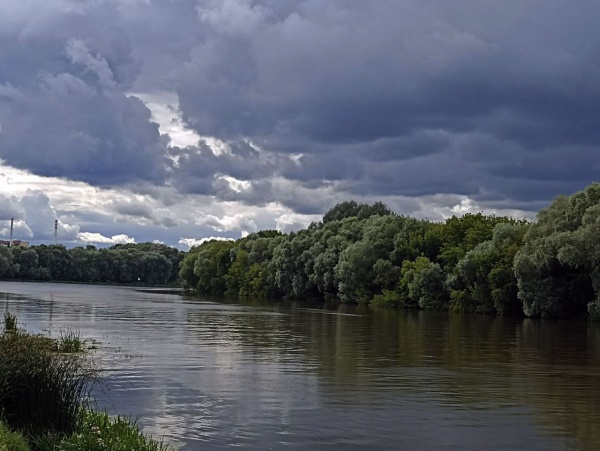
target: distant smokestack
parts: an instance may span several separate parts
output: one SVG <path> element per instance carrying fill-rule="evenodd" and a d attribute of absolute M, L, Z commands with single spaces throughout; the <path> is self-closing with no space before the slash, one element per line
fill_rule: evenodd
<path fill-rule="evenodd" d="M 58 225 L 58 221 L 56 218 L 54 225 L 54 243 L 57 244 L 57 235 Z"/>
<path fill-rule="evenodd" d="M 11 218 L 10 234 L 9 241 L 9 247 L 13 246 L 12 245 L 13 236 L 14 218 Z"/>

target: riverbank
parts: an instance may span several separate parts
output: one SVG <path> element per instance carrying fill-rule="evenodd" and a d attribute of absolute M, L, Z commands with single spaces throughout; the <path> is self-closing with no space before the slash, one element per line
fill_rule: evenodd
<path fill-rule="evenodd" d="M 159 289 L 179 291 L 184 291 L 184 288 L 177 284 L 152 284 L 133 282 L 129 283 L 109 282 L 64 281 L 58 280 L 47 280 L 27 279 L 23 278 L 17 279 L 12 279 L 0 278 L 0 282 L 31 283 L 48 284 L 58 284 L 92 286 L 114 286 L 119 287 L 119 286 L 152 290 L 153 289 Z"/>
<path fill-rule="evenodd" d="M 53 450 L 76 451 L 91 451 L 100 450 L 123 451 L 135 450 L 146 451 L 169 451 L 169 446 L 142 433 L 128 417 L 110 417 L 107 413 L 95 410 L 95 402 L 91 394 L 93 387 L 102 383 L 86 349 L 86 343 L 73 331 L 61 332 L 58 338 L 52 338 L 42 335 L 29 333 L 18 327 L 16 317 L 7 312 L 4 317 L 4 325 L 0 341 L 0 451 L 49 451 Z"/>

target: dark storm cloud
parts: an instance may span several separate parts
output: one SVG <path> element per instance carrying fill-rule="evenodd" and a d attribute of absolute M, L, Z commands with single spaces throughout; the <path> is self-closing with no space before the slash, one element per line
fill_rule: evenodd
<path fill-rule="evenodd" d="M 116 221 L 129 223 L 132 221 L 142 220 L 146 225 L 161 226 L 169 228 L 174 227 L 180 224 L 177 218 L 173 218 L 169 211 L 164 209 L 158 210 L 153 206 L 148 203 L 147 199 L 142 200 L 129 198 L 125 199 L 114 200 L 107 206 L 107 210 L 112 213 L 117 213 Z"/>
<path fill-rule="evenodd" d="M 34 2 L 13 0 L 0 7 L 4 23 L 0 27 L 0 157 L 9 164 L 45 175 L 54 175 L 101 184 L 131 183 L 144 179 L 156 184 L 165 182 L 185 193 L 203 194 L 260 205 L 276 201 L 302 212 L 316 212 L 329 202 L 314 200 L 319 194 L 336 192 L 349 196 L 427 196 L 442 192 L 472 197 L 485 206 L 539 206 L 560 192 L 571 192 L 600 177 L 600 33 L 600 3 L 594 1 L 540 0 L 400 0 L 160 0 Z M 150 93 L 176 91 L 183 122 L 201 136 L 215 137 L 228 144 L 231 152 L 213 153 L 206 145 L 169 149 L 147 109 L 131 92 Z"/>
<path fill-rule="evenodd" d="M 391 1 L 359 2 L 316 0 L 285 3 L 294 7 L 276 11 L 268 2 L 205 2 L 199 18 L 207 34 L 194 49 L 176 84 L 184 120 L 201 134 L 232 140 L 248 137 L 269 151 L 302 154 L 296 166 L 285 166 L 284 176 L 307 183 L 323 180 L 342 180 L 350 193 L 377 195 L 395 194 L 413 196 L 444 192 L 463 194 L 484 200 L 491 195 L 509 203 L 545 201 L 565 189 L 578 189 L 599 177 L 600 109 L 600 36 L 596 31 L 600 8 L 596 2 L 489 1 Z"/>
<path fill-rule="evenodd" d="M 240 181 L 255 180 L 259 181 L 266 179 L 293 164 L 292 160 L 286 155 L 262 151 L 253 147 L 243 140 L 239 140 L 230 143 L 224 152 L 217 154 L 204 143 L 186 148 L 172 147 L 168 150 L 170 155 L 177 163 L 174 172 L 176 176 L 174 183 L 181 191 L 199 194 L 215 194 L 218 189 L 216 184 L 220 176 L 228 176 Z"/>
<path fill-rule="evenodd" d="M 157 124 L 150 122 L 150 111 L 137 97 L 127 94 L 143 65 L 136 58 L 124 30 L 118 26 L 118 13 L 110 4 L 57 2 L 52 6 L 33 2 L 7 2 L 0 6 L 4 24 L 0 28 L 0 158 L 12 166 L 29 170 L 38 175 L 64 177 L 99 185 L 116 184 L 142 179 L 159 182 L 163 179 L 166 139 L 160 135 Z"/>
<path fill-rule="evenodd" d="M 126 201 L 113 201 L 110 207 L 114 212 L 122 215 L 129 216 L 147 218 L 152 219 L 154 216 L 152 208 L 148 204 L 141 201 L 136 201 L 128 200 Z"/>

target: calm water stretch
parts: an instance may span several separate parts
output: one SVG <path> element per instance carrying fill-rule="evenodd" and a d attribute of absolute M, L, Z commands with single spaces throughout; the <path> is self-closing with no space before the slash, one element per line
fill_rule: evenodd
<path fill-rule="evenodd" d="M 106 390 L 98 395 L 99 403 L 111 412 L 136 416 L 144 430 L 191 451 L 235 447 L 250 449 L 282 449 L 526 450 L 600 450 L 600 324 L 475 316 L 459 316 L 412 311 L 375 311 L 347 306 L 322 307 L 290 302 L 272 303 L 254 300 L 212 301 L 118 287 L 32 283 L 0 282 L 0 300 L 32 332 L 79 329 L 82 337 L 100 341 L 95 358 L 104 375 Z"/>

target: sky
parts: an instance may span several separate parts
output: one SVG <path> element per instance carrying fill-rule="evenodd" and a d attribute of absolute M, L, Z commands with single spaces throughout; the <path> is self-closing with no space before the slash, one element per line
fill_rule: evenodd
<path fill-rule="evenodd" d="M 54 220 L 59 219 L 58 241 L 68 246 L 154 241 L 185 249 L 210 237 L 235 238 L 263 229 L 296 230 L 320 219 L 327 210 L 342 201 L 383 202 L 398 213 L 435 221 L 472 211 L 531 218 L 560 194 L 572 194 L 600 177 L 600 2 L 591 0 L 52 0 L 1 0 L 0 15 L 0 240 L 8 237 L 11 217 L 15 219 L 14 238 L 37 243 L 54 242 Z"/>

